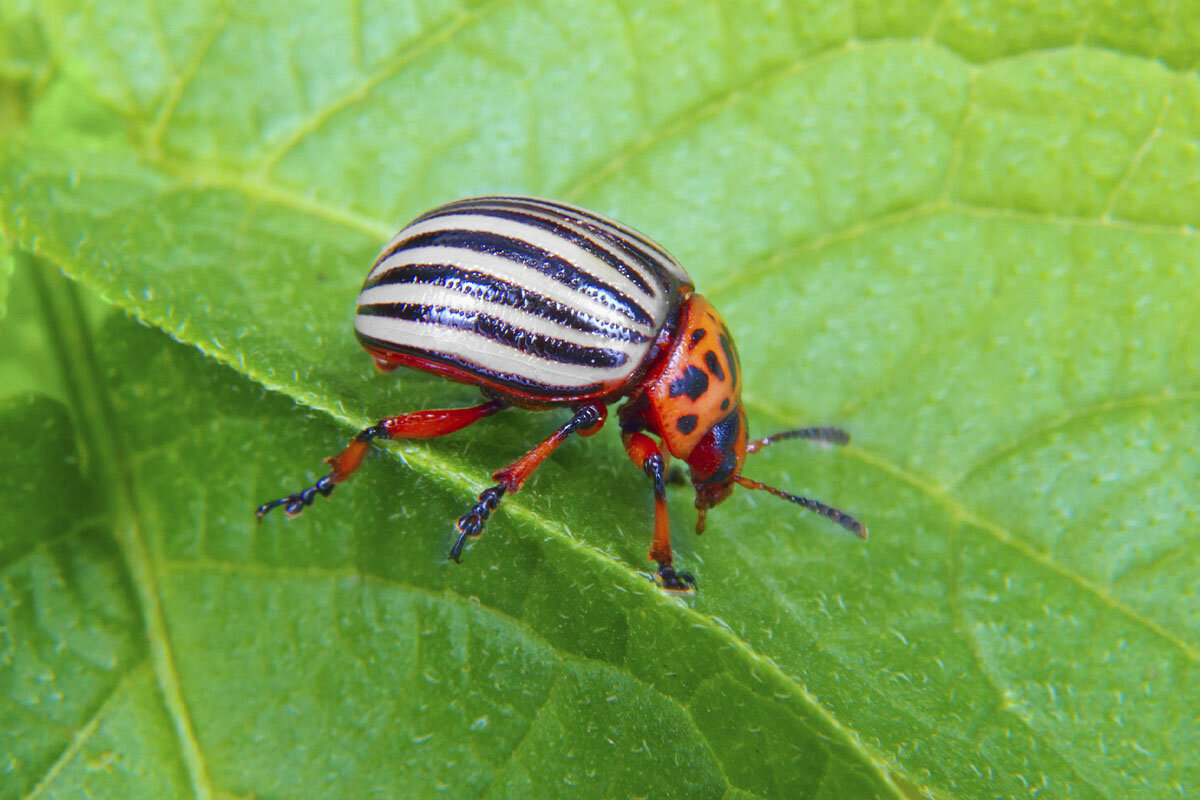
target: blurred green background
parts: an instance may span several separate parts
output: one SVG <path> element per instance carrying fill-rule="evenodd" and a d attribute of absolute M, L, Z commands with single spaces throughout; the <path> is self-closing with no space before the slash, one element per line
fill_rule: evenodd
<path fill-rule="evenodd" d="M 164 3 L 0 2 L 0 797 L 1170 798 L 1200 792 L 1200 535 L 1197 531 L 1200 399 L 1200 4 L 1193 2 L 534 2 Z M 253 523 L 253 506 L 312 480 L 355 429 L 385 414 L 473 401 L 470 389 L 410 372 L 377 376 L 349 330 L 355 293 L 380 243 L 418 212 L 451 198 L 482 192 L 532 193 L 576 202 L 639 227 L 673 250 L 728 321 L 741 347 L 751 431 L 837 423 L 855 436 L 844 450 L 783 444 L 751 459 L 747 474 L 846 508 L 871 526 L 866 544 L 777 500 L 740 493 L 714 512 L 700 540 L 686 489 L 671 495 L 679 562 L 701 581 L 697 595 L 669 597 L 647 580 L 651 491 L 610 432 L 568 444 L 502 509 L 459 567 L 445 561 L 452 523 L 496 470 L 561 423 L 562 414 L 507 413 L 447 439 L 382 447 L 354 480 L 294 522 Z"/>

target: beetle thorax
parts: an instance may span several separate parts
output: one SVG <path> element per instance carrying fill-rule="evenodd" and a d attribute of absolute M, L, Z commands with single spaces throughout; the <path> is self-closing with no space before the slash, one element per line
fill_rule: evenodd
<path fill-rule="evenodd" d="M 641 414 L 646 427 L 662 438 L 671 455 L 687 462 L 691 468 L 693 482 L 697 484 L 726 483 L 739 472 L 745 459 L 746 423 L 741 401 L 741 371 L 736 349 L 726 324 L 709 302 L 699 294 L 691 294 L 680 309 L 671 347 L 657 367 L 647 377 Z"/>

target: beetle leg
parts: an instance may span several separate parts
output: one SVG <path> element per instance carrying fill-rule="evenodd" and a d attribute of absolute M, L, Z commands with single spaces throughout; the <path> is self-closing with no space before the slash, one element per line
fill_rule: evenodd
<path fill-rule="evenodd" d="M 289 518 L 295 517 L 314 502 L 317 495 L 329 496 L 336 485 L 348 479 L 360 466 L 372 441 L 376 439 L 423 439 L 439 437 L 456 431 L 505 408 L 505 403 L 499 399 L 468 408 L 419 411 L 382 419 L 374 425 L 359 432 L 345 449 L 336 456 L 324 460 L 331 468 L 331 472 L 306 489 L 260 505 L 254 513 L 259 520 L 272 509 L 281 506 Z"/>
<path fill-rule="evenodd" d="M 480 536 L 484 526 L 504 495 L 518 491 L 531 474 L 560 445 L 573 434 L 588 436 L 597 432 L 606 420 L 607 408 L 601 404 L 587 404 L 576 409 L 573 417 L 549 437 L 508 467 L 493 473 L 493 478 L 497 484 L 482 491 L 474 507 L 456 522 L 458 536 L 449 553 L 449 558 L 459 563 L 466 539 Z"/>
<path fill-rule="evenodd" d="M 670 542 L 670 530 L 668 508 L 666 502 L 665 460 L 657 444 L 648 436 L 639 432 L 626 431 L 621 436 L 630 459 L 653 480 L 655 503 L 654 535 L 648 557 L 658 563 L 657 574 L 663 588 L 674 591 L 689 591 L 697 585 L 694 576 L 685 572 L 676 572 L 673 568 L 673 554 Z"/>

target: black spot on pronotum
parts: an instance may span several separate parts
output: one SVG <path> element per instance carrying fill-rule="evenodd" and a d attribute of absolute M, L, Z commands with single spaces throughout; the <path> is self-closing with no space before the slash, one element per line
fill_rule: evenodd
<path fill-rule="evenodd" d="M 715 352 L 711 350 L 705 353 L 705 362 L 709 369 L 718 381 L 724 381 L 725 375 L 718 358 Z"/>
<path fill-rule="evenodd" d="M 706 335 L 707 331 L 703 328 L 698 328 L 693 331 L 690 339 L 692 347 L 695 347 Z"/>
<path fill-rule="evenodd" d="M 721 410 L 727 410 L 730 404 L 730 400 L 727 398 L 722 401 L 721 406 Z"/>
<path fill-rule="evenodd" d="M 707 374 L 702 370 L 694 366 L 688 366 L 682 377 L 672 382 L 669 388 L 669 397 L 675 397 L 684 394 L 694 401 L 703 395 L 708 390 L 709 380 Z"/>
<path fill-rule="evenodd" d="M 680 417 L 676 422 L 676 426 L 679 431 L 685 435 L 690 434 L 694 431 L 698 422 L 698 417 L 694 414 L 689 414 Z"/>

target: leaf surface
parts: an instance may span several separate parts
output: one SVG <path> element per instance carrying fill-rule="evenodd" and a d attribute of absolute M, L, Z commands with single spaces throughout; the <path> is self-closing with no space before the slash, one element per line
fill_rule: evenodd
<path fill-rule="evenodd" d="M 589 794 L 863 795 L 1149 797 L 1196 788 L 1200 729 L 1193 697 L 1200 631 L 1194 437 L 1200 394 L 1197 314 L 1200 111 L 1194 7 L 1163 11 L 990 4 L 714 7 L 433 3 L 382 16 L 322 4 L 289 12 L 286 36 L 269 27 L 270 10 L 237 4 L 119 5 L 94 13 L 51 3 L 41 19 L 65 76 L 34 109 L 31 136 L 0 164 L 4 233 L 120 307 L 233 368 L 220 371 L 148 334 L 113 333 L 103 357 L 119 399 L 115 420 L 135 465 L 125 514 L 146 528 L 145 570 L 131 569 L 139 609 L 156 603 L 174 655 L 174 680 L 150 657 L 165 716 L 183 736 L 174 763 L 197 793 L 336 794 L 345 775 L 415 791 L 445 784 L 465 796 L 551 790 L 553 776 L 576 776 Z M 754 433 L 818 422 L 850 427 L 856 444 L 839 453 L 777 447 L 750 461 L 747 474 L 854 510 L 873 531 L 863 546 L 768 498 L 737 496 L 715 512 L 703 540 L 690 537 L 689 498 L 672 498 L 680 555 L 703 589 L 687 602 L 661 596 L 643 578 L 650 491 L 610 435 L 566 446 L 499 516 L 459 569 L 441 563 L 450 526 L 490 473 L 551 430 L 551 416 L 509 414 L 442 442 L 398 445 L 301 522 L 252 528 L 247 509 L 308 479 L 355 428 L 387 413 L 470 400 L 465 389 L 416 374 L 375 377 L 348 332 L 353 296 L 380 242 L 412 215 L 449 198 L 482 191 L 523 191 L 577 201 L 647 230 L 679 256 L 737 333 Z"/>

